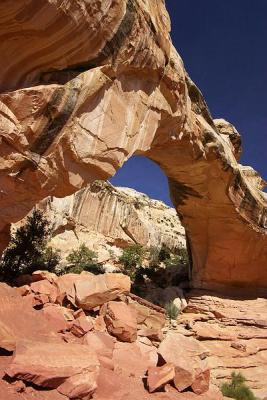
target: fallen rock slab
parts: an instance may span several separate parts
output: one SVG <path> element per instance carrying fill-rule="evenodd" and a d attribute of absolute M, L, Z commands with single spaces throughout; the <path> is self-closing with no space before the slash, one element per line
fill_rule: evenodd
<path fill-rule="evenodd" d="M 64 395 L 70 399 L 81 399 L 85 398 L 89 399 L 97 389 L 97 381 L 99 370 L 95 371 L 88 371 L 90 372 L 85 371 L 79 374 L 73 376 L 69 378 L 62 384 L 57 388 L 58 392 Z"/>
<path fill-rule="evenodd" d="M 23 339 L 30 339 L 42 341 L 54 341 L 56 342 L 60 340 L 56 333 L 56 329 L 50 321 L 41 313 L 33 309 L 31 305 L 27 300 L 27 297 L 21 297 L 17 290 L 10 287 L 4 283 L 0 283 L 0 347 L 8 351 L 15 351 L 17 341 Z"/>
<path fill-rule="evenodd" d="M 93 350 L 97 354 L 99 361 L 101 365 L 108 369 L 113 369 L 114 367 L 112 359 L 116 341 L 113 337 L 106 333 L 102 332 L 89 332 L 84 336 L 83 341 L 84 344 L 89 346 L 89 348 Z"/>
<path fill-rule="evenodd" d="M 34 341 L 28 341 L 24 340 L 17 343 L 15 355 L 11 363 L 5 372 L 9 377 L 23 380 L 45 388 L 56 388 L 61 385 L 69 378 L 85 372 L 90 373 L 98 373 L 99 369 L 99 362 L 95 352 L 87 346 L 69 343 L 49 343 Z"/>
<path fill-rule="evenodd" d="M 109 333 L 114 336 L 119 340 L 125 342 L 132 342 L 136 341 L 137 337 L 137 322 L 135 314 L 131 310 L 129 306 L 122 302 L 111 301 L 104 306 L 101 311 L 104 315 L 104 319 Z"/>
<path fill-rule="evenodd" d="M 49 282 L 49 281 L 45 279 L 34 282 L 29 286 L 34 294 L 39 295 L 43 295 L 48 297 L 49 302 L 54 303 L 55 303 L 58 296 L 58 291 L 55 285 Z"/>
<path fill-rule="evenodd" d="M 45 270 L 37 270 L 32 273 L 32 276 L 33 282 L 41 281 L 42 280 L 46 280 L 52 283 L 56 282 L 58 278 L 56 274 Z"/>
<path fill-rule="evenodd" d="M 125 275 L 117 273 L 108 273 L 100 275 L 93 275 L 88 277 L 84 274 L 82 280 L 79 280 L 74 284 L 75 288 L 75 302 L 77 306 L 85 310 L 91 310 L 98 306 L 102 306 L 103 304 L 116 299 L 120 295 L 129 293 L 131 285 L 130 278 Z"/>
<path fill-rule="evenodd" d="M 71 312 L 71 311 L 64 307 L 60 306 L 56 304 L 46 304 L 41 311 L 47 319 L 49 321 L 50 321 L 53 326 L 56 330 L 58 332 L 63 332 L 69 329 L 69 327 L 70 321 L 74 320 L 74 318 Z"/>
<path fill-rule="evenodd" d="M 84 276 L 77 274 L 73 273 L 69 273 L 61 276 L 57 279 L 55 284 L 58 290 L 58 296 L 56 301 L 61 305 L 63 304 L 64 300 L 68 300 L 72 305 L 75 305 L 75 288 L 74 286 L 76 282 L 84 280 Z"/>
<path fill-rule="evenodd" d="M 128 377 L 135 377 L 141 380 L 145 377 L 148 368 L 156 366 L 158 361 L 157 352 L 155 348 L 152 348 L 152 352 L 154 350 L 155 357 L 152 357 L 151 350 L 147 352 L 142 348 L 139 347 L 137 343 L 130 343 L 116 342 L 114 351 L 113 356 L 114 367 L 114 371 L 120 375 Z"/>
<path fill-rule="evenodd" d="M 210 371 L 207 367 L 207 369 L 200 370 L 196 370 L 195 373 L 195 377 L 194 381 L 191 386 L 192 389 L 195 394 L 200 395 L 207 392 L 209 390 L 210 382 Z"/>
<path fill-rule="evenodd" d="M 209 389 L 209 369 L 206 362 L 204 360 L 208 353 L 207 349 L 196 340 L 190 337 L 186 337 L 178 333 L 169 331 L 157 350 L 166 363 L 174 363 L 175 369 L 175 374 L 174 383 L 177 390 L 181 392 L 190 387 L 195 390 L 198 394 L 202 394 Z"/>
<path fill-rule="evenodd" d="M 74 321 L 73 322 L 70 330 L 73 335 L 79 338 L 83 337 L 85 334 L 92 330 L 94 326 L 92 320 L 88 317 L 84 316 L 80 316 Z"/>
<path fill-rule="evenodd" d="M 175 368 L 173 364 L 166 363 L 166 364 L 160 367 L 153 367 L 148 369 L 147 378 L 147 383 L 150 394 L 151 393 L 165 386 L 165 385 L 173 380 L 175 376 Z"/>

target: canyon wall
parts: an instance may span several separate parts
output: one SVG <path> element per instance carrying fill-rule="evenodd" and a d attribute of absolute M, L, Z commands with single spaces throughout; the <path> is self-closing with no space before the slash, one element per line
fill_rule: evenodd
<path fill-rule="evenodd" d="M 52 224 L 54 232 L 51 244 L 61 250 L 63 258 L 82 243 L 97 252 L 100 263 L 109 260 L 114 255 L 121 255 L 121 249 L 130 245 L 139 244 L 144 247 L 149 248 L 154 247 L 159 248 L 165 246 L 174 251 L 178 248 L 185 247 L 185 233 L 175 210 L 167 206 L 161 201 L 153 200 L 144 194 L 128 188 L 116 188 L 107 182 L 96 181 L 90 186 L 62 199 L 58 198 L 49 198 L 40 203 L 40 207 L 45 210 L 49 220 Z"/>
<path fill-rule="evenodd" d="M 223 120 L 213 120 L 202 94 L 186 73 L 182 60 L 171 43 L 170 34 L 170 20 L 163 0 L 81 0 L 77 2 L 58 0 L 2 0 L 0 6 L 0 133 L 1 137 L 0 154 L 1 159 L 0 182 L 0 235 L 2 250 L 7 243 L 9 224 L 20 220 L 38 202 L 48 196 L 64 197 L 77 191 L 96 179 L 109 179 L 132 154 L 141 154 L 157 162 L 169 180 L 173 201 L 186 231 L 193 262 L 193 286 L 198 287 L 245 286 L 267 288 L 267 195 L 261 191 L 265 183 L 254 170 L 239 164 L 240 149 L 240 136 L 232 125 Z"/>

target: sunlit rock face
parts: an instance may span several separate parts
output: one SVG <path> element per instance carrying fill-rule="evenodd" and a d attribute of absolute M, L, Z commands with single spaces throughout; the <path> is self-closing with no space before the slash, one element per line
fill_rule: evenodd
<path fill-rule="evenodd" d="M 89 0 L 72 1 L 52 0 L 3 0 L 0 5 L 0 51 L 0 109 L 1 153 L 0 202 L 1 228 L 5 233 L 9 224 L 19 220 L 39 201 L 49 195 L 63 197 L 75 192 L 96 179 L 106 179 L 113 175 L 132 154 L 142 154 L 158 163 L 169 179 L 172 198 L 186 230 L 192 255 L 193 269 L 193 285 L 197 287 L 244 286 L 267 287 L 267 222 L 266 197 L 262 190 L 264 183 L 251 168 L 242 168 L 238 163 L 240 152 L 240 138 L 233 126 L 222 120 L 214 121 L 199 90 L 187 75 L 182 61 L 173 46 L 170 37 L 170 20 L 162 0 Z"/>
<path fill-rule="evenodd" d="M 117 188 L 105 181 L 95 181 L 94 183 L 70 196 L 63 198 L 48 198 L 39 204 L 46 214 L 53 227 L 54 232 L 51 244 L 60 250 L 63 257 L 70 253 L 73 248 L 77 248 L 81 243 L 85 243 L 97 252 L 99 261 L 110 260 L 112 253 L 121 254 L 121 249 L 131 245 L 137 244 L 148 249 L 154 247 L 158 249 L 166 247 L 173 251 L 186 246 L 185 233 L 180 221 L 174 208 L 166 206 L 163 202 L 151 199 L 146 195 L 129 188 Z"/>

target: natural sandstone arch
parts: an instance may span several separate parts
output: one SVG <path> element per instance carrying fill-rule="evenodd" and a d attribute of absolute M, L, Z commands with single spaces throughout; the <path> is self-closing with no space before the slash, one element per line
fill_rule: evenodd
<path fill-rule="evenodd" d="M 267 223 L 266 196 L 261 190 L 264 183 L 253 170 L 239 166 L 240 138 L 234 127 L 222 120 L 214 121 L 200 92 L 187 75 L 181 59 L 173 47 L 169 36 L 170 24 L 163 0 L 48 0 L 2 0 L 0 6 L 0 47 L 1 51 L 0 70 L 0 103 L 1 161 L 0 192 L 1 238 L 5 238 L 9 223 L 21 219 L 37 202 L 48 195 L 62 197 L 79 189 L 95 179 L 108 179 L 132 154 L 141 154 L 158 163 L 169 179 L 173 200 L 187 232 L 193 259 L 193 285 L 200 287 L 222 285 L 267 287 Z"/>

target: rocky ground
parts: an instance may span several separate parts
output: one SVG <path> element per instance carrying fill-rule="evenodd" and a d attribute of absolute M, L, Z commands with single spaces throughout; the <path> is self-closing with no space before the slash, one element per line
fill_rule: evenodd
<path fill-rule="evenodd" d="M 63 275 L 59 277 L 47 272 L 37 272 L 25 278 L 20 287 L 12 288 L 4 283 L 0 283 L 0 398 L 10 400 L 55 400 L 76 399 L 115 400 L 157 399 L 162 400 L 223 400 L 217 386 L 229 377 L 232 370 L 242 371 L 261 400 L 267 395 L 266 370 L 267 362 L 266 309 L 267 299 L 254 299 L 243 301 L 239 299 L 223 299 L 215 295 L 191 292 L 188 305 L 177 321 L 170 322 L 166 317 L 164 309 L 130 293 L 130 281 L 127 276 L 120 274 L 93 275 L 89 273 Z"/>
<path fill-rule="evenodd" d="M 242 373 L 247 380 L 248 384 L 259 399 L 263 399 L 267 397 L 267 299 L 254 296 L 225 296 L 210 292 L 196 291 L 191 291 L 186 310 L 179 318 L 179 329 L 184 334 L 195 338 L 199 341 L 208 349 L 209 353 L 208 361 L 211 369 L 211 380 L 218 385 L 230 378 L 231 372 L 235 370 Z"/>

